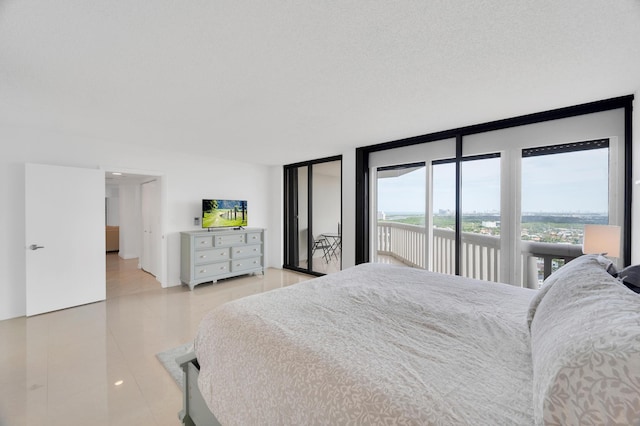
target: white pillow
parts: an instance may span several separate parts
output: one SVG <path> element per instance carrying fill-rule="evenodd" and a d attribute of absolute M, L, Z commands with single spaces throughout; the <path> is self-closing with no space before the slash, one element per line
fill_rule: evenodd
<path fill-rule="evenodd" d="M 613 262 L 609 259 L 601 255 L 583 255 L 567 263 L 553 273 L 545 279 L 542 286 L 530 302 L 527 318 L 528 328 L 531 329 L 531 323 L 534 317 L 539 304 L 547 293 L 555 283 L 572 274 L 575 274 L 577 270 L 582 269 L 587 264 L 597 264 L 607 271 L 610 275 L 615 276 L 616 272 L 616 268 Z"/>
<path fill-rule="evenodd" d="M 604 424 L 638 424 L 640 417 L 640 296 L 632 292 L 607 272 L 608 264 L 596 256 L 584 256 L 567 264 L 548 279 L 544 287 L 549 286 L 537 301 L 532 301 L 530 326 L 533 373 L 534 417 L 537 424 L 553 425 Z"/>

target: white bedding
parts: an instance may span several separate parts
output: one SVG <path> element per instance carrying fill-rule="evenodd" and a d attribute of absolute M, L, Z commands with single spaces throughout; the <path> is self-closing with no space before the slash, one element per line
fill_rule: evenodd
<path fill-rule="evenodd" d="M 300 284 L 227 303 L 208 314 L 199 327 L 194 348 L 200 365 L 199 387 L 210 409 L 223 425 L 330 424 L 437 424 L 520 425 L 533 423 L 530 337 L 526 317 L 529 303 L 535 291 L 390 265 L 365 264 Z"/>

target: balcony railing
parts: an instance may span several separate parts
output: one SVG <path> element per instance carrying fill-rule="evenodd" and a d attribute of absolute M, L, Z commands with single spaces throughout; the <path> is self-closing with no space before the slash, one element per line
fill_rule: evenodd
<path fill-rule="evenodd" d="M 390 256 L 403 263 L 413 267 L 426 268 L 426 258 L 425 253 L 427 233 L 424 227 L 393 222 L 379 222 L 377 236 L 378 254 Z M 544 243 L 528 241 L 520 241 L 522 273 L 520 285 L 524 287 L 538 288 L 541 281 L 549 275 L 556 268 L 582 254 L 580 245 Z M 497 282 L 500 281 L 500 238 L 496 236 L 463 232 L 462 237 L 461 264 L 461 275 L 468 277 Z M 451 274 L 455 273 L 455 232 L 449 229 L 433 228 L 433 241 L 431 245 L 432 271 Z"/>

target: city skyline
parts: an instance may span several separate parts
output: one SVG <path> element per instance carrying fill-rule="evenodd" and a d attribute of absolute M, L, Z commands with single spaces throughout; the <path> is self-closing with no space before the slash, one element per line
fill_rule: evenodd
<path fill-rule="evenodd" d="M 560 214 L 579 213 L 593 213 L 608 214 L 608 149 L 596 149 L 533 157 L 523 158 L 521 178 L 522 184 L 521 192 L 522 196 L 521 207 L 523 213 L 556 213 Z M 463 185 L 461 197 L 463 213 L 482 212 L 498 212 L 500 208 L 500 157 L 462 162 Z M 378 179 L 378 211 L 424 213 L 426 205 L 426 168 L 422 167 L 398 177 Z M 455 210 L 455 163 L 447 163 L 434 166 L 433 210 Z"/>

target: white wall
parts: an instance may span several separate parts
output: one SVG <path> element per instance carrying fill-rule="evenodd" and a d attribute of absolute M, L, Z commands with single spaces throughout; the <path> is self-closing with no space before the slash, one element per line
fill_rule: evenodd
<path fill-rule="evenodd" d="M 313 223 L 313 230 L 314 236 L 324 233 L 338 233 L 338 224 L 341 219 L 341 196 L 340 177 L 326 175 L 314 172 L 313 175 L 313 199 L 312 203 L 313 213 L 312 217 Z"/>
<path fill-rule="evenodd" d="M 270 183 L 274 178 L 268 167 L 215 159 L 163 152 L 158 150 L 150 151 L 110 141 L 88 140 L 80 135 L 53 131 L 51 129 L 4 126 L 0 125 L 3 143 L 3 153 L 0 159 L 0 197 L 3 201 L 0 205 L 0 245 L 0 320 L 21 316 L 25 315 L 26 294 L 25 283 L 25 196 L 24 164 L 28 162 L 75 167 L 116 169 L 153 170 L 161 174 L 166 182 L 166 207 L 165 232 L 167 268 L 165 285 L 179 285 L 180 263 L 179 232 L 183 230 L 200 229 L 193 225 L 193 218 L 201 216 L 201 198 L 227 198 L 248 200 L 250 210 L 249 227 L 266 227 L 278 221 L 273 218 L 281 211 L 281 204 L 270 203 Z"/>
<path fill-rule="evenodd" d="M 284 255 L 283 250 L 283 220 L 284 187 L 283 166 L 274 166 L 269 168 L 269 192 L 268 196 L 270 205 L 269 214 L 269 222 L 268 227 L 265 233 L 265 264 L 267 267 L 282 268 Z"/>

